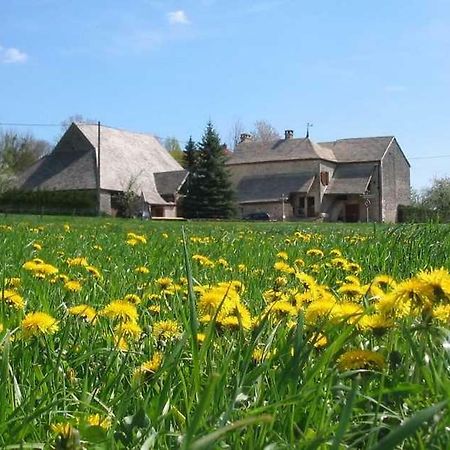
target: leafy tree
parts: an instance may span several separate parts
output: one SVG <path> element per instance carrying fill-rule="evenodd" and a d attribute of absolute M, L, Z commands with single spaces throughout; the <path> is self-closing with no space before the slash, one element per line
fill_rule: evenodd
<path fill-rule="evenodd" d="M 166 138 L 164 142 L 164 146 L 171 155 L 179 164 L 183 166 L 184 162 L 184 155 L 182 150 L 178 141 L 175 137 L 168 137 L 170 138 Z"/>
<path fill-rule="evenodd" d="M 422 202 L 424 206 L 433 210 L 443 217 L 450 218 L 450 177 L 446 177 L 442 178 L 435 178 L 431 186 L 427 189 L 426 189 L 422 195 Z"/>
<path fill-rule="evenodd" d="M 23 171 L 29 167 L 42 156 L 50 151 L 50 144 L 43 140 L 36 140 L 29 134 L 21 135 L 12 131 L 6 131 L 0 135 L 0 165 L 5 172 L 9 172 L 14 175 Z"/>
<path fill-rule="evenodd" d="M 220 143 L 220 139 L 211 122 L 208 123 L 199 146 L 198 154 L 193 167 L 190 172 L 190 180 L 187 193 L 183 203 L 184 211 L 186 216 L 192 218 L 229 218 L 234 214 L 233 193 L 229 174 L 225 166 L 226 156 L 223 148 Z"/>

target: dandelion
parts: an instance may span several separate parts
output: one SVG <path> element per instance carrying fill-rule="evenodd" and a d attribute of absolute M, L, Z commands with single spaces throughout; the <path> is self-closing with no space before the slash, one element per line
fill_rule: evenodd
<path fill-rule="evenodd" d="M 445 304 L 447 305 L 439 305 L 433 308 L 432 314 L 435 319 L 445 324 L 446 324 L 450 325 L 450 304 Z"/>
<path fill-rule="evenodd" d="M 141 303 L 141 299 L 138 295 L 134 294 L 128 294 L 124 296 L 123 300 L 131 303 L 136 305 L 140 303 Z"/>
<path fill-rule="evenodd" d="M 274 268 L 276 270 L 285 273 L 291 274 L 295 273 L 295 269 L 285 262 L 286 261 L 281 260 L 276 262 L 275 261 Z"/>
<path fill-rule="evenodd" d="M 288 256 L 287 252 L 283 251 L 281 251 L 276 254 L 276 257 L 282 260 L 286 261 L 288 260 Z"/>
<path fill-rule="evenodd" d="M 24 308 L 25 304 L 25 302 L 22 296 L 16 292 L 12 290 L 9 290 L 5 289 L 1 294 L 2 301 L 3 301 L 8 305 L 14 308 L 15 309 L 20 310 Z"/>
<path fill-rule="evenodd" d="M 22 321 L 21 326 L 23 333 L 24 337 L 27 338 L 35 336 L 50 334 L 57 332 L 59 328 L 58 321 L 48 314 L 43 312 L 31 312 L 33 313 L 28 313 Z"/>
<path fill-rule="evenodd" d="M 443 268 L 425 272 L 420 272 L 417 276 L 417 280 L 422 283 L 422 293 L 429 298 L 435 301 L 439 301 L 443 300 L 450 301 L 450 273 Z"/>
<path fill-rule="evenodd" d="M 335 301 L 327 299 L 322 300 L 316 300 L 309 304 L 305 312 L 305 319 L 308 324 L 313 324 L 322 320 L 330 318 L 334 309 L 335 309 L 336 305 Z"/>
<path fill-rule="evenodd" d="M 140 337 L 142 333 L 142 328 L 135 322 L 129 321 L 127 322 L 123 322 L 117 325 L 115 329 L 115 333 L 119 336 L 132 339 L 137 341 Z"/>
<path fill-rule="evenodd" d="M 107 305 L 100 313 L 102 315 L 114 319 L 125 321 L 137 321 L 138 315 L 137 311 L 136 306 L 129 302 L 124 300 L 114 300 Z"/>
<path fill-rule="evenodd" d="M 246 265 L 241 263 L 240 265 L 239 263 L 237 267 L 238 271 L 239 272 L 245 272 L 247 271 L 247 267 Z"/>
<path fill-rule="evenodd" d="M 390 319 L 385 316 L 381 314 L 374 314 L 370 315 L 366 315 L 362 317 L 357 323 L 357 327 L 363 331 L 368 330 L 375 332 L 381 333 L 388 329 L 393 327 L 394 323 L 392 319 Z"/>
<path fill-rule="evenodd" d="M 314 333 L 310 338 L 308 341 L 311 344 L 316 348 L 319 349 L 325 347 L 328 343 L 327 337 L 321 333 Z"/>
<path fill-rule="evenodd" d="M 339 370 L 346 370 L 369 369 L 382 369 L 385 365 L 385 359 L 380 353 L 366 350 L 352 350 L 346 352 L 340 356 L 337 362 Z"/>
<path fill-rule="evenodd" d="M 323 257 L 324 255 L 323 251 L 319 249 L 315 248 L 309 250 L 305 253 L 309 256 L 314 257 Z"/>
<path fill-rule="evenodd" d="M 67 260 L 67 264 L 70 266 L 87 266 L 89 265 L 86 257 L 76 257 L 74 258 L 70 258 Z"/>
<path fill-rule="evenodd" d="M 153 326 L 152 335 L 157 339 L 174 339 L 179 337 L 181 333 L 179 325 L 176 321 L 170 320 L 165 320 L 163 321 L 155 322 Z"/>
<path fill-rule="evenodd" d="M 161 352 L 155 352 L 151 359 L 143 363 L 140 367 L 135 370 L 134 375 L 135 378 L 146 377 L 150 377 L 160 369 L 162 362 L 163 356 Z"/>
<path fill-rule="evenodd" d="M 71 292 L 77 292 L 81 291 L 82 287 L 81 283 L 79 281 L 75 280 L 70 280 L 65 283 L 64 286 L 65 289 Z"/>
<path fill-rule="evenodd" d="M 57 435 L 66 440 L 71 438 L 76 430 L 73 427 L 70 423 L 66 422 L 62 422 L 58 423 L 50 424 L 50 428 L 53 434 Z"/>
<path fill-rule="evenodd" d="M 139 266 L 135 268 L 134 271 L 136 273 L 148 274 L 150 271 L 147 267 L 143 266 Z"/>
<path fill-rule="evenodd" d="M 85 266 L 86 271 L 88 272 L 94 277 L 101 280 L 102 276 L 100 272 L 99 269 L 98 270 L 95 266 L 87 265 L 89 266 Z"/>
<path fill-rule="evenodd" d="M 297 309 L 290 302 L 285 300 L 280 301 L 276 301 L 271 303 L 266 307 L 265 314 L 276 317 L 280 319 L 287 316 L 297 316 Z"/>
<path fill-rule="evenodd" d="M 108 417 L 103 417 L 99 415 L 101 414 L 92 414 L 94 415 L 89 415 L 87 419 L 87 423 L 91 426 L 94 426 L 102 428 L 106 430 L 107 430 L 112 427 L 111 426 L 111 419 Z"/>
<path fill-rule="evenodd" d="M 160 313 L 161 309 L 160 305 L 150 305 L 148 308 L 149 312 L 153 313 L 158 314 Z"/>
<path fill-rule="evenodd" d="M 33 249 L 37 251 L 41 251 L 42 249 L 42 245 L 36 242 L 37 243 L 33 243 Z"/>
<path fill-rule="evenodd" d="M 69 308 L 68 310 L 69 314 L 80 317 L 90 323 L 94 323 L 96 319 L 97 315 L 97 313 L 95 309 L 85 304 L 81 304 Z"/>
<path fill-rule="evenodd" d="M 126 243 L 131 246 L 135 246 L 139 244 L 145 244 L 147 243 L 147 239 L 142 235 L 138 235 L 132 232 L 128 232 L 130 233 L 127 233 L 127 238 Z"/>
<path fill-rule="evenodd" d="M 20 287 L 21 283 L 21 279 L 17 277 L 12 277 L 14 278 L 6 278 L 5 281 L 5 287 L 10 288 L 16 288 Z"/>

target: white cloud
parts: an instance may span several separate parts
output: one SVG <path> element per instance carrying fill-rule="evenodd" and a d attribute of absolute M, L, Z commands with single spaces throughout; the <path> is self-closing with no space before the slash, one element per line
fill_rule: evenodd
<path fill-rule="evenodd" d="M 176 10 L 178 11 L 169 12 L 167 15 L 169 23 L 174 25 L 175 24 L 189 24 L 190 22 L 186 14 L 183 10 Z"/>
<path fill-rule="evenodd" d="M 23 63 L 27 61 L 28 57 L 28 55 L 24 52 L 20 51 L 19 49 L 13 48 L 5 48 L 1 46 L 0 47 L 0 62 L 3 63 L 11 63 L 9 64 L 18 63 Z"/>

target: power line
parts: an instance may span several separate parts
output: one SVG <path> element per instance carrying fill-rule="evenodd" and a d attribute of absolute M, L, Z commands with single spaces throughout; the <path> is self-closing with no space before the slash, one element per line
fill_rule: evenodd
<path fill-rule="evenodd" d="M 0 126 L 8 126 L 31 127 L 60 127 L 64 124 L 58 123 L 60 124 L 42 123 L 6 123 L 0 122 Z M 433 159 L 450 158 L 450 153 L 445 155 L 434 155 L 428 156 L 410 157 L 407 159 L 412 160 Z M 182 140 L 172 136 L 163 137 L 152 133 L 148 133 L 153 135 L 153 136 L 161 141 L 166 141 L 164 140 L 174 138 L 181 144 L 187 144 L 189 140 Z M 103 127 L 108 125 L 102 124 Z"/>

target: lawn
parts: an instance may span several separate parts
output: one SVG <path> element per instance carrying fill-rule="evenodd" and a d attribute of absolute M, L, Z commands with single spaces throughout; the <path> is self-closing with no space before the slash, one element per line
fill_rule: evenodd
<path fill-rule="evenodd" d="M 0 304 L 0 448 L 115 449 L 346 449 L 450 449 L 450 259 L 450 225 L 413 225 L 196 222 L 177 222 L 10 216 L 0 218 L 1 289 Z"/>

